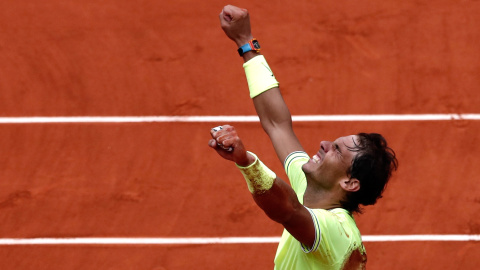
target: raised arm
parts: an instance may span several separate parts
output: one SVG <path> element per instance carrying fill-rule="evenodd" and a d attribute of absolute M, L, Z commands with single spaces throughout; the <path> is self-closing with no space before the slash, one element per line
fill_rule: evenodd
<path fill-rule="evenodd" d="M 221 128 L 211 130 L 212 139 L 209 142 L 209 146 L 217 151 L 218 154 L 225 159 L 235 162 L 242 173 L 247 183 L 249 189 L 256 203 L 267 215 L 271 219 L 281 224 L 299 241 L 307 246 L 311 247 L 315 241 L 315 228 L 310 214 L 306 208 L 299 202 L 297 196 L 292 188 L 285 182 L 281 179 L 276 177 L 275 173 L 267 167 L 251 152 L 247 152 L 234 127 L 226 125 Z"/>
<path fill-rule="evenodd" d="M 284 101 L 275 78 L 264 58 L 256 58 L 261 56 L 259 51 L 252 50 L 243 54 L 244 65 L 249 83 L 250 95 L 253 99 L 254 106 L 259 117 L 263 128 L 270 138 L 279 159 L 283 162 L 288 154 L 295 151 L 304 151 L 292 128 L 292 119 L 289 110 Z M 238 48 L 250 42 L 253 38 L 251 31 L 249 15 L 247 10 L 229 5 L 224 7 L 220 15 L 220 19 L 222 28 L 228 37 L 235 42 Z"/>

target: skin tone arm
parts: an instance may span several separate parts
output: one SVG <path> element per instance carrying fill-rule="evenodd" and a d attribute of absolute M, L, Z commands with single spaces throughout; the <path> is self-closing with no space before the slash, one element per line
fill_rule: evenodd
<path fill-rule="evenodd" d="M 267 215 L 271 219 L 281 224 L 300 242 L 310 247 L 313 245 L 315 238 L 315 229 L 309 212 L 298 200 L 296 195 L 291 186 L 279 178 L 276 178 L 271 188 L 265 192 L 260 194 L 252 194 L 256 203 Z M 245 167 L 255 162 L 255 157 L 248 153 L 245 148 L 234 127 L 225 124 L 222 129 L 218 131 L 211 130 L 212 139 L 208 143 L 210 147 L 214 149 L 223 158 L 234 162 L 240 166 Z M 224 150 L 232 147 L 232 151 Z"/>
<path fill-rule="evenodd" d="M 275 87 L 253 98 L 253 102 L 257 113 L 260 119 L 263 128 L 270 138 L 279 159 L 283 163 L 288 154 L 295 151 L 304 151 L 292 128 L 292 121 L 290 112 L 286 105 L 280 92 L 279 88 Z M 250 20 L 249 15 L 247 10 L 229 5 L 224 7 L 220 15 L 221 27 L 229 38 L 239 47 L 247 43 L 253 38 L 251 31 Z M 242 56 L 245 62 L 260 54 L 253 51 L 249 51 Z"/>

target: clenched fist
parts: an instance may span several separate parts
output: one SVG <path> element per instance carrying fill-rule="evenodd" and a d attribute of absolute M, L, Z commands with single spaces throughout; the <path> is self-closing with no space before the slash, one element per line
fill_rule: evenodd
<path fill-rule="evenodd" d="M 255 157 L 247 153 L 245 148 L 234 127 L 229 125 L 225 125 L 220 127 L 214 128 L 210 131 L 212 138 L 209 142 L 209 146 L 216 150 L 219 155 L 225 159 L 232 161 L 241 166 L 245 167 L 249 165 L 255 161 Z"/>
<path fill-rule="evenodd" d="M 253 38 L 251 31 L 250 20 L 249 14 L 247 10 L 237 7 L 230 5 L 226 5 L 223 9 L 219 16 L 221 25 L 222 28 L 228 37 L 236 43 L 238 47 L 239 47 L 247 43 Z"/>

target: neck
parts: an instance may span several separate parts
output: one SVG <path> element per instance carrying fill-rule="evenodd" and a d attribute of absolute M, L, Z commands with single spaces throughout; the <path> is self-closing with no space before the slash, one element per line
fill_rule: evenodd
<path fill-rule="evenodd" d="M 333 189 L 334 190 L 326 190 L 320 187 L 316 187 L 315 185 L 308 182 L 307 180 L 307 187 L 303 198 L 303 202 L 306 207 L 320 209 L 325 209 L 342 208 L 340 201 L 343 194 L 337 190 Z"/>

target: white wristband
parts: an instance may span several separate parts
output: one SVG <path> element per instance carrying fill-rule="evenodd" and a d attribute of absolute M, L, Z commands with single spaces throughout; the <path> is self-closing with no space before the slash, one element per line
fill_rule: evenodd
<path fill-rule="evenodd" d="M 253 98 L 266 91 L 279 86 L 279 84 L 265 59 L 263 55 L 259 55 L 244 63 L 243 65 L 247 79 L 250 93 L 250 97 Z"/>
<path fill-rule="evenodd" d="M 265 192 L 270 189 L 273 185 L 276 178 L 276 174 L 260 161 L 254 153 L 247 152 L 251 154 L 255 157 L 255 162 L 246 167 L 241 167 L 243 166 L 236 165 L 240 170 L 246 181 L 249 189 L 252 194 L 261 194 Z"/>

